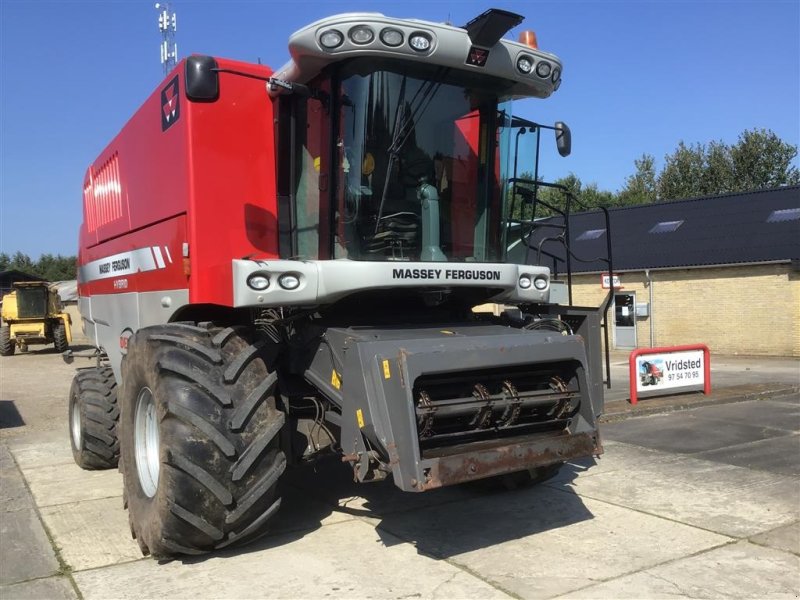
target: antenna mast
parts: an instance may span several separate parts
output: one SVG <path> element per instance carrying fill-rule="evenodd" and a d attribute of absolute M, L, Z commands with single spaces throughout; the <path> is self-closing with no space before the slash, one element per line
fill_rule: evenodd
<path fill-rule="evenodd" d="M 176 13 L 172 10 L 169 2 L 164 3 L 156 3 L 155 7 L 159 12 L 158 21 L 158 25 L 162 38 L 160 49 L 161 55 L 161 62 L 166 76 L 175 66 L 177 62 L 177 44 L 175 40 L 176 26 Z"/>

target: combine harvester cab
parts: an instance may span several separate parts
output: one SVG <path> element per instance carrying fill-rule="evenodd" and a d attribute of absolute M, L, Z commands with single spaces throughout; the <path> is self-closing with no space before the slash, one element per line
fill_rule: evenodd
<path fill-rule="evenodd" d="M 259 537 L 280 506 L 276 485 L 285 468 L 335 453 L 352 466 L 355 481 L 376 481 L 391 475 L 399 489 L 417 492 L 484 478 L 542 479 L 566 461 L 602 453 L 596 420 L 603 410 L 601 323 L 608 301 L 598 309 L 551 303 L 551 293 L 570 288 L 569 195 L 562 205 L 545 204 L 537 191 L 551 185 L 517 176 L 538 170 L 538 155 L 520 163 L 516 150 L 521 136 L 554 129 L 560 154 L 569 154 L 570 134 L 566 125 L 545 126 L 513 115 L 516 100 L 548 97 L 561 85 L 560 59 L 536 48 L 530 31 L 518 43 L 501 38 L 523 18 L 507 11 L 489 10 L 463 27 L 356 12 L 315 22 L 289 37 L 290 62 L 278 69 L 197 55 L 182 61 L 93 164 L 86 174 L 79 258 L 79 303 L 84 329 L 100 351 L 97 368 L 79 371 L 70 394 L 70 428 L 75 460 L 86 468 L 121 467 L 132 530 L 143 552 L 159 557 L 206 552 Z"/>
<path fill-rule="evenodd" d="M 2 325 L 0 325 L 0 355 L 5 356 L 13 355 L 18 347 L 22 352 L 27 352 L 29 345 L 46 344 L 52 343 L 57 352 L 66 352 L 72 340 L 71 333 L 71 317 L 63 309 L 56 286 L 47 282 L 34 281 L 30 282 L 17 282 L 13 284 L 13 291 L 2 297 Z"/>

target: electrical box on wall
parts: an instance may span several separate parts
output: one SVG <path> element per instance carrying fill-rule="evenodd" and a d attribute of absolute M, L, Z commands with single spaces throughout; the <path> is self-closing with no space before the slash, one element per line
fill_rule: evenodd
<path fill-rule="evenodd" d="M 637 317 L 641 318 L 649 316 L 649 303 L 636 303 L 635 308 L 635 313 Z"/>
<path fill-rule="evenodd" d="M 569 294 L 566 282 L 557 280 L 551 280 L 550 291 L 550 303 L 554 304 L 565 305 L 569 305 Z"/>

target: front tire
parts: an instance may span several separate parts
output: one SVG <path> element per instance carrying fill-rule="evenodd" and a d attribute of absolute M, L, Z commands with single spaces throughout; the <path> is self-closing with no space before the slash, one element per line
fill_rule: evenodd
<path fill-rule="evenodd" d="M 11 338 L 9 325 L 2 325 L 0 328 L 0 355 L 5 356 L 12 356 L 15 352 L 16 346 L 15 342 Z"/>
<path fill-rule="evenodd" d="M 181 323 L 144 328 L 129 339 L 127 355 L 123 358 L 120 396 L 122 410 L 121 463 L 131 530 L 143 553 L 164 559 L 181 554 L 201 554 L 236 543 L 249 542 L 264 534 L 269 520 L 281 505 L 275 487 L 287 461 L 278 446 L 278 434 L 284 424 L 284 414 L 276 409 L 274 397 L 276 375 L 268 370 L 261 344 L 253 340 L 247 328 L 209 329 Z"/>
<path fill-rule="evenodd" d="M 57 352 L 62 353 L 69 349 L 69 345 L 67 339 L 65 323 L 61 319 L 54 325 L 53 329 L 54 345 Z"/>
<path fill-rule="evenodd" d="M 117 386 L 112 369 L 108 366 L 80 369 L 73 379 L 69 395 L 69 414 L 70 436 L 73 458 L 80 467 L 88 470 L 107 469 L 117 467 L 120 453 L 120 447 L 117 432 L 119 413 L 117 398 Z"/>

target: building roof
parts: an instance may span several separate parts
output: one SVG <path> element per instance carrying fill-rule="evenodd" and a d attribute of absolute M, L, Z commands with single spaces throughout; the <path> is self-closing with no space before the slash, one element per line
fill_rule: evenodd
<path fill-rule="evenodd" d="M 44 281 L 42 277 L 17 270 L 10 270 L 0 271 L 0 281 L 16 282 L 19 281 Z"/>
<path fill-rule="evenodd" d="M 614 270 L 619 271 L 649 268 L 673 268 L 800 260 L 800 185 L 773 189 L 611 209 L 610 215 Z M 607 234 L 602 211 L 573 214 L 570 220 L 570 234 L 573 256 L 589 262 L 572 261 L 573 273 L 608 271 L 607 265 L 595 259 L 606 255 Z M 555 245 L 546 243 L 543 247 L 559 257 L 558 272 L 564 271 L 564 252 L 557 250 Z M 552 260 L 543 260 L 542 264 L 553 267 Z M 551 229 L 543 235 L 554 235 L 555 230 Z M 532 252 L 530 262 L 536 262 Z"/>

